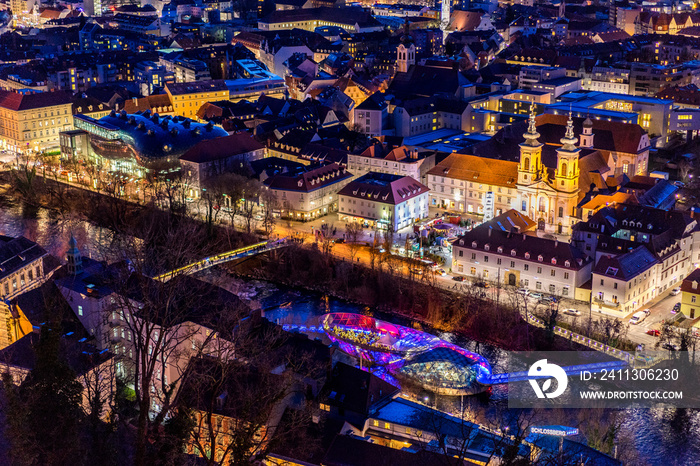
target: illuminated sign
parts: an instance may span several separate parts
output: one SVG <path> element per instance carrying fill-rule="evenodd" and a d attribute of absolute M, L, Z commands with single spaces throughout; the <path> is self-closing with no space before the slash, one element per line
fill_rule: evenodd
<path fill-rule="evenodd" d="M 579 434 L 579 429 L 577 428 L 562 426 L 546 426 L 536 427 L 534 426 L 530 428 L 530 434 L 535 434 L 548 435 L 562 437 L 570 436 Z"/>
<path fill-rule="evenodd" d="M 484 220 L 485 222 L 493 219 L 494 215 L 494 205 L 495 199 L 494 194 L 491 190 L 485 194 L 484 199 L 483 208 L 484 206 Z"/>
<path fill-rule="evenodd" d="M 606 102 L 605 105 L 606 110 L 626 112 L 633 112 L 633 104 L 628 102 L 612 100 Z"/>

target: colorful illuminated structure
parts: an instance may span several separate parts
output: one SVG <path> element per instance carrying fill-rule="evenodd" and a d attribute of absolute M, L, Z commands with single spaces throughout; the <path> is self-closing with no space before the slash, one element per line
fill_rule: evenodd
<path fill-rule="evenodd" d="M 438 394 L 445 395 L 466 395 L 479 393 L 487 389 L 491 378 L 491 367 L 485 358 L 427 333 L 362 315 L 350 313 L 330 313 L 322 317 L 322 328 L 332 341 L 337 343 L 342 351 L 356 357 L 372 366 L 379 366 L 394 378 L 409 381 Z"/>

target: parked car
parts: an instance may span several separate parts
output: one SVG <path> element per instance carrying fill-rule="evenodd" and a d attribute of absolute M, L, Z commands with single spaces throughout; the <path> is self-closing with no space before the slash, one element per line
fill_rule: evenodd
<path fill-rule="evenodd" d="M 672 351 L 679 351 L 680 349 L 680 347 L 676 344 L 668 342 L 663 344 L 662 343 L 662 348 Z"/>
<path fill-rule="evenodd" d="M 482 288 L 489 288 L 490 286 L 488 283 L 484 282 L 476 282 L 475 281 L 474 286 Z"/>
<path fill-rule="evenodd" d="M 445 270 L 443 269 L 436 269 L 435 271 L 434 269 L 434 274 L 441 276 L 446 276 L 447 274 Z"/>
<path fill-rule="evenodd" d="M 453 278 L 452 278 L 454 281 L 461 282 L 465 281 L 465 277 L 461 276 L 453 276 Z"/>
<path fill-rule="evenodd" d="M 535 300 L 541 300 L 543 297 L 544 296 L 540 293 L 530 293 L 529 297 Z"/>
<path fill-rule="evenodd" d="M 675 314 L 680 311 L 681 307 L 681 303 L 679 302 L 675 304 L 671 311 L 671 313 Z"/>
<path fill-rule="evenodd" d="M 657 337 L 660 335 L 660 331 L 656 329 L 651 329 L 646 331 L 646 334 Z"/>
<path fill-rule="evenodd" d="M 524 296 L 528 296 L 530 293 L 528 289 L 524 288 L 521 288 L 517 290 L 518 293 L 523 295 Z"/>
<path fill-rule="evenodd" d="M 674 296 L 675 296 L 681 293 L 681 289 L 679 288 L 676 288 L 672 289 L 670 294 Z"/>
<path fill-rule="evenodd" d="M 565 314 L 573 316 L 580 316 L 582 312 L 576 309 L 568 308 L 570 309 L 564 309 L 562 312 Z"/>
<path fill-rule="evenodd" d="M 343 238 L 339 238 L 335 240 L 335 243 L 340 244 L 344 243 L 345 241 L 345 239 Z"/>
<path fill-rule="evenodd" d="M 643 313 L 647 315 L 646 316 L 650 315 L 651 312 L 650 309 L 646 308 L 648 309 L 644 309 L 644 310 L 640 312 L 645 312 Z"/>
<path fill-rule="evenodd" d="M 556 303 L 557 301 L 557 300 L 554 296 L 548 295 L 546 295 L 541 298 L 541 300 L 542 302 L 547 303 Z"/>

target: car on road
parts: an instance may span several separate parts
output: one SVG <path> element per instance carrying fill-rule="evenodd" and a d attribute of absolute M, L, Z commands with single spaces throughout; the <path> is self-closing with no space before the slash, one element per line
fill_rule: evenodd
<path fill-rule="evenodd" d="M 632 317 L 630 319 L 630 324 L 636 325 L 641 323 L 644 319 L 645 320 L 648 314 L 644 311 L 639 311 L 635 313 L 634 313 Z"/>
<path fill-rule="evenodd" d="M 676 344 L 668 342 L 667 342 L 663 344 L 662 343 L 662 348 L 672 351 L 679 351 L 680 349 L 680 347 Z"/>
<path fill-rule="evenodd" d="M 445 270 L 443 269 L 437 269 L 432 272 L 436 275 L 442 276 L 446 276 L 447 274 Z"/>
<path fill-rule="evenodd" d="M 646 334 L 649 335 L 657 337 L 660 335 L 660 331 L 657 329 L 651 329 L 646 331 Z"/>
<path fill-rule="evenodd" d="M 673 296 L 675 296 L 681 293 L 681 289 L 679 288 L 676 288 L 672 289 L 670 294 Z"/>
<path fill-rule="evenodd" d="M 570 309 L 565 309 L 562 311 L 564 315 L 565 314 L 573 316 L 580 316 L 582 312 L 576 309 L 568 308 Z"/>
<path fill-rule="evenodd" d="M 476 282 L 475 281 L 474 286 L 481 288 L 489 288 L 490 286 L 488 283 L 484 282 Z"/>
<path fill-rule="evenodd" d="M 465 281 L 465 277 L 461 276 L 453 276 L 453 278 L 452 278 L 454 281 L 461 282 Z"/>
<path fill-rule="evenodd" d="M 528 289 L 524 288 L 521 288 L 517 290 L 517 294 L 518 293 L 524 296 L 528 296 L 530 293 Z"/>
<path fill-rule="evenodd" d="M 530 293 L 529 297 L 535 300 L 541 300 L 543 297 L 544 296 L 540 293 Z"/>
<path fill-rule="evenodd" d="M 641 311 L 642 312 L 648 316 L 648 314 L 649 316 L 651 312 L 650 309 L 646 308 L 648 309 L 643 309 L 645 310 Z"/>
<path fill-rule="evenodd" d="M 339 239 L 335 239 L 335 243 L 340 244 L 344 243 L 345 241 L 345 239 L 343 238 L 337 238 Z"/>
<path fill-rule="evenodd" d="M 545 303 L 556 303 L 557 301 L 557 300 L 554 296 L 548 295 L 544 295 L 540 300 Z"/>
<path fill-rule="evenodd" d="M 681 308 L 681 303 L 679 302 L 675 304 L 671 311 L 672 314 L 675 314 L 679 312 Z"/>

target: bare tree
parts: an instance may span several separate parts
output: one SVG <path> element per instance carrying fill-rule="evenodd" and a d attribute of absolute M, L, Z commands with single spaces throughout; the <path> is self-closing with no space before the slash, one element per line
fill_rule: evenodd
<path fill-rule="evenodd" d="M 307 387 L 300 381 L 307 377 L 316 378 L 324 371 L 314 364 L 308 353 L 285 346 L 287 338 L 279 328 L 267 324 L 251 328 L 243 324 L 232 337 L 238 356 L 237 360 L 209 357 L 193 359 L 178 398 L 181 405 L 193 409 L 196 428 L 192 431 L 191 443 L 209 465 L 239 464 L 257 464 L 273 448 L 292 434 L 302 429 L 309 418 L 306 403 L 294 400 L 302 399 Z M 274 369 L 284 366 L 284 370 Z"/>
<path fill-rule="evenodd" d="M 203 320 L 215 321 L 214 315 L 225 313 L 226 308 L 210 285 L 186 276 L 177 276 L 170 280 L 155 280 L 148 277 L 156 273 L 179 267 L 200 258 L 203 254 L 198 245 L 206 235 L 201 228 L 187 222 L 170 227 L 154 222 L 140 232 L 141 240 L 124 237 L 115 245 L 115 255 L 119 255 L 127 266 L 108 280 L 113 292 L 114 301 L 105 319 L 118 324 L 109 338 L 114 338 L 114 353 L 120 356 L 123 367 L 122 375 L 133 389 L 133 398 L 137 414 L 134 420 L 134 463 L 139 466 L 151 463 L 160 452 L 153 450 L 167 432 L 162 429 L 163 422 L 172 415 L 173 396 L 189 358 L 208 350 L 209 343 L 218 336 Z"/>
<path fill-rule="evenodd" d="M 260 183 L 254 180 L 248 180 L 243 191 L 243 204 L 241 209 L 241 213 L 244 218 L 246 230 L 247 233 L 251 233 L 255 227 L 256 214 L 261 192 L 261 187 Z"/>
<path fill-rule="evenodd" d="M 276 222 L 275 212 L 276 212 L 279 206 L 279 202 L 275 193 L 268 188 L 264 188 L 261 195 L 262 219 L 262 225 L 266 235 L 269 238 L 273 232 Z"/>
<path fill-rule="evenodd" d="M 346 241 L 350 250 L 350 256 L 351 262 L 354 262 L 357 254 L 361 246 L 358 242 L 359 238 L 361 234 L 361 227 L 359 223 L 355 222 L 351 222 L 346 225 Z"/>

